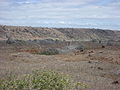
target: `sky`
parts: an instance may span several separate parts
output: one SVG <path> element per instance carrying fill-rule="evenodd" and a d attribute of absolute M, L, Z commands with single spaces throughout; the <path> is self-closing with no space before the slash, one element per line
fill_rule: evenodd
<path fill-rule="evenodd" d="M 44 27 L 59 27 L 78 28 L 94 28 L 105 29 L 120 30 L 120 0 L 0 0 L 0 24 L 2 25 L 25 26 Z"/>

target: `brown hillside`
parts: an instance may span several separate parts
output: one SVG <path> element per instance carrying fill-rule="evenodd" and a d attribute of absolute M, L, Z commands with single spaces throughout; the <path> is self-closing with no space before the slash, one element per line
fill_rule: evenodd
<path fill-rule="evenodd" d="M 51 39 L 64 40 L 70 40 L 83 41 L 100 40 L 106 41 L 107 40 L 120 40 L 120 31 L 105 30 L 97 29 L 85 29 L 69 28 L 48 28 L 34 27 L 18 26 L 2 26 L 1 24 L 0 29 L 0 40 L 3 40 L 8 38 L 8 36 L 14 39 L 22 40 L 26 40 L 43 39 L 49 39 L 47 38 Z"/>

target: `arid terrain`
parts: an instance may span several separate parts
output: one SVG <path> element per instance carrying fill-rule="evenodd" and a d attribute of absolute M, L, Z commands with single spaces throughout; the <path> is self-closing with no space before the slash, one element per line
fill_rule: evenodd
<path fill-rule="evenodd" d="M 77 90 L 120 90 L 120 31 L 116 31 L 95 29 L 83 29 L 61 28 L 38 28 L 28 27 L 6 26 L 2 26 L 1 24 L 0 29 L 0 76 L 1 78 L 6 76 L 6 75 L 11 73 L 19 75 L 30 73 L 31 73 L 32 70 L 37 70 L 42 69 L 47 70 L 51 70 L 62 73 L 70 75 L 74 81 L 77 81 L 87 86 L 85 88 L 81 87 Z"/>

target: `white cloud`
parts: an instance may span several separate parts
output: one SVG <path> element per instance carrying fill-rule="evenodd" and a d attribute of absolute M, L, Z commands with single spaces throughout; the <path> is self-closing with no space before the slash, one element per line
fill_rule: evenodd
<path fill-rule="evenodd" d="M 116 6 L 114 7 L 119 6 L 120 8 L 120 1 L 116 1 L 118 2 L 113 2 L 108 5 L 111 6 Z"/>
<path fill-rule="evenodd" d="M 115 7 L 105 6 L 90 5 L 84 6 L 79 6 L 79 3 L 73 3 L 75 4 L 68 2 L 70 3 L 50 3 L 52 2 L 48 3 L 35 3 L 33 4 L 29 2 L 29 4 L 23 4 L 19 6 L 15 7 L 13 7 L 11 11 L 1 11 L 1 13 L 0 17 L 9 18 L 13 18 L 14 16 L 14 19 L 30 19 L 43 18 L 60 19 L 66 19 L 83 18 L 119 18 L 120 14 L 119 9 L 115 9 Z M 76 0 L 76 1 L 80 2 L 78 1 L 84 1 L 82 0 Z M 78 7 L 74 7 L 74 5 L 78 5 Z M 89 0 L 85 0 L 86 2 Z M 95 0 L 90 0 L 93 1 Z"/>
<path fill-rule="evenodd" d="M 57 23 L 64 24 L 66 23 L 64 21 L 60 21 Z"/>
<path fill-rule="evenodd" d="M 43 0 L 42 2 L 40 1 L 34 0 L 22 0 L 18 2 L 12 3 L 12 5 L 11 6 L 11 2 L 7 0 L 6 1 L 2 0 L 0 0 L 0 3 L 4 3 L 2 4 L 0 4 L 0 18 L 1 18 L 13 21 L 15 21 L 11 23 L 18 23 L 20 22 L 24 24 L 28 22 L 29 23 L 37 23 L 48 24 L 53 23 L 53 24 L 57 23 L 62 25 L 71 24 L 76 24 L 76 26 L 78 22 L 74 21 L 81 18 L 96 18 L 100 19 L 109 18 L 116 18 L 120 19 L 120 10 L 119 3 L 115 3 L 115 2 L 105 6 L 93 4 L 88 4 L 92 2 L 101 1 L 99 0 L 64 0 L 60 1 L 56 0 Z M 73 20 L 73 22 L 70 22 L 70 20 Z M 52 2 L 54 1 L 54 3 Z M 116 6 L 117 4 L 117 8 Z"/>

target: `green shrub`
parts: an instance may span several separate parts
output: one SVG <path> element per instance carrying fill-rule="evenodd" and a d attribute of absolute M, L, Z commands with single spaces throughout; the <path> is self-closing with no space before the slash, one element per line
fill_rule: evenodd
<path fill-rule="evenodd" d="M 48 49 L 44 51 L 38 54 L 42 55 L 54 55 L 59 54 L 59 51 L 56 49 Z"/>
<path fill-rule="evenodd" d="M 79 51 L 85 50 L 85 47 L 82 45 L 80 45 L 76 47 L 76 50 L 81 50 Z"/>
<path fill-rule="evenodd" d="M 56 73 L 58 72 L 48 71 L 35 71 L 31 74 L 29 74 L 24 76 L 20 78 L 16 77 L 17 78 L 7 79 L 0 80 L 0 90 L 70 90 L 71 86 L 71 81 L 69 77 L 62 74 Z"/>

